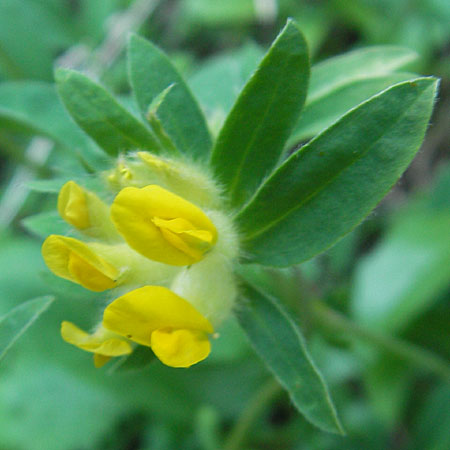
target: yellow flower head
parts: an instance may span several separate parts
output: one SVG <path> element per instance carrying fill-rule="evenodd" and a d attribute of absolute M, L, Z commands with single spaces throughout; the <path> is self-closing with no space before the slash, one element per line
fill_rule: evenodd
<path fill-rule="evenodd" d="M 116 281 L 119 275 L 119 271 L 104 259 L 91 250 L 88 245 L 78 240 L 73 238 L 55 235 L 50 235 L 45 241 L 42 247 L 42 254 L 46 264 L 54 274 L 79 284 L 88 289 L 98 292 L 110 289 L 116 286 Z"/>
<path fill-rule="evenodd" d="M 237 294 L 231 262 L 238 256 L 238 238 L 228 214 L 224 211 L 219 187 L 204 167 L 184 159 L 155 156 L 145 151 L 119 157 L 116 168 L 104 173 L 102 178 L 111 191 L 103 196 L 107 198 L 114 192 L 116 197 L 110 206 L 94 193 L 70 181 L 63 186 L 58 197 L 58 211 L 63 219 L 78 230 L 79 234 L 89 238 L 89 242 L 63 236 L 51 235 L 43 242 L 42 253 L 46 264 L 54 274 L 97 292 L 109 290 L 108 301 L 115 298 L 104 310 L 102 323 L 90 335 L 69 322 L 62 322 L 61 333 L 64 340 L 94 354 L 95 366 L 100 367 L 112 357 L 129 354 L 133 351 L 131 341 L 151 348 L 156 356 L 165 364 L 172 367 L 188 367 L 205 359 L 211 351 L 209 336 L 231 313 Z"/>
<path fill-rule="evenodd" d="M 113 202 L 111 209 L 111 217 L 117 229 L 131 247 L 138 252 L 148 258 L 171 265 L 189 265 L 201 260 L 207 251 L 213 247 L 217 240 L 217 230 L 211 221 L 201 209 L 180 197 L 156 185 L 150 185 L 143 188 L 128 187 L 121 190 Z"/>
<path fill-rule="evenodd" d="M 87 333 L 68 321 L 64 321 L 61 325 L 61 337 L 67 342 L 89 352 L 94 353 L 94 363 L 96 367 L 101 367 L 109 361 L 111 357 L 123 356 L 132 352 L 131 345 L 125 340 L 101 326 L 92 334 Z"/>
<path fill-rule="evenodd" d="M 206 358 L 210 352 L 210 343 L 207 335 L 214 331 L 210 322 L 186 300 L 164 287 L 158 286 L 146 286 L 134 290 L 115 300 L 105 309 L 103 320 L 104 327 L 111 331 L 134 341 L 139 344 L 151 347 L 156 356 L 166 365 L 174 367 L 188 367 Z"/>

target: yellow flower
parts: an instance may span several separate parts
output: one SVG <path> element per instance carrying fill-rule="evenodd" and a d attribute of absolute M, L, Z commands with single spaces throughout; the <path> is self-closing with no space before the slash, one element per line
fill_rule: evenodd
<path fill-rule="evenodd" d="M 54 274 L 71 281 L 79 284 L 88 289 L 98 292 L 110 289 L 116 286 L 116 281 L 119 275 L 119 271 L 104 259 L 91 250 L 88 245 L 76 239 L 72 238 L 55 235 L 50 235 L 45 241 L 42 247 L 42 254 L 46 264 Z"/>
<path fill-rule="evenodd" d="M 68 181 L 61 189 L 58 196 L 57 208 L 60 215 L 65 221 L 77 229 L 90 236 L 104 238 L 108 240 L 117 240 L 118 234 L 110 220 L 109 211 L 109 207 L 95 194 L 81 187 L 73 181 Z"/>
<path fill-rule="evenodd" d="M 73 181 L 68 181 L 61 189 L 58 197 L 58 201 L 57 205 L 59 214 L 64 220 L 78 229 L 82 230 L 91 226 L 89 216 L 86 195 L 84 189 L 79 186 L 78 184 Z"/>
<path fill-rule="evenodd" d="M 134 341 L 139 344 L 151 347 L 156 356 L 165 364 L 172 367 L 188 367 L 206 358 L 210 352 L 210 343 L 207 335 L 214 331 L 210 322 L 186 300 L 164 287 L 158 286 L 146 286 L 134 290 L 115 300 L 105 308 L 103 319 L 103 326 L 111 331 Z"/>
<path fill-rule="evenodd" d="M 188 367 L 205 359 L 211 351 L 210 336 L 231 312 L 237 296 L 236 285 L 231 264 L 238 256 L 238 237 L 231 219 L 223 207 L 220 189 L 205 168 L 184 160 L 156 156 L 146 152 L 137 152 L 119 159 L 116 168 L 102 174 L 103 181 L 109 185 L 110 192 L 105 192 L 105 199 L 114 192 L 116 196 L 111 206 L 95 194 L 70 180 L 61 188 L 58 198 L 58 210 L 61 217 L 85 237 L 90 237 L 88 242 L 64 236 L 51 235 L 43 242 L 42 253 L 46 264 L 54 274 L 97 292 L 109 290 L 108 299 L 115 298 L 104 310 L 102 324 L 92 333 L 87 333 L 69 322 L 62 322 L 61 333 L 64 340 L 94 354 L 95 366 L 100 367 L 112 357 L 132 353 L 134 343 L 150 347 L 163 364 L 173 367 Z"/>
<path fill-rule="evenodd" d="M 100 367 L 107 363 L 111 357 L 115 357 L 130 354 L 132 350 L 131 346 L 128 342 L 101 326 L 92 334 L 87 333 L 70 322 L 64 321 L 61 325 L 61 337 L 67 342 L 89 352 L 94 353 L 94 363 L 96 367 Z"/>
<path fill-rule="evenodd" d="M 146 257 L 164 263 L 174 265 L 189 265 L 201 260 L 206 252 L 212 248 L 217 240 L 217 230 L 211 221 L 201 209 L 180 197 L 156 185 L 150 185 L 143 188 L 128 187 L 121 190 L 115 199 L 111 208 L 111 217 L 118 231 L 132 248 Z"/>

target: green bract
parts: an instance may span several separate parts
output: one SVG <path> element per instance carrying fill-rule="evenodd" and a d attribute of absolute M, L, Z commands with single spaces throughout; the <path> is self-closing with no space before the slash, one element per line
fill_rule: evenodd
<path fill-rule="evenodd" d="M 208 78 L 218 91 L 199 96 L 202 103 L 197 102 L 190 88 L 165 54 L 151 43 L 135 35 L 130 37 L 128 49 L 128 74 L 137 108 L 129 108 L 120 103 L 104 88 L 80 73 L 66 70 L 56 70 L 56 86 L 63 103 L 74 120 L 94 142 L 88 141 L 66 116 L 57 102 L 53 86 L 13 84 L 14 92 L 23 93 L 23 105 L 0 90 L 0 119 L 18 122 L 48 135 L 81 154 L 88 163 L 99 148 L 104 151 L 103 168 L 111 166 L 114 157 L 123 158 L 127 152 L 146 150 L 164 157 L 176 156 L 211 173 L 223 190 L 223 199 L 237 228 L 241 247 L 240 264 L 254 263 L 282 267 L 305 261 L 329 248 L 364 219 L 402 175 L 421 145 L 430 118 L 438 84 L 435 78 L 419 78 L 413 74 L 396 71 L 415 58 L 415 53 L 396 47 L 381 47 L 357 51 L 322 63 L 311 68 L 306 42 L 296 23 L 290 19 L 243 87 L 232 107 L 230 96 L 234 90 L 220 85 L 229 81 L 240 89 L 250 69 L 243 64 L 235 80 L 222 79 L 220 65 L 208 68 Z M 258 353 L 290 395 L 296 407 L 310 422 L 324 430 L 339 433 L 343 432 L 324 380 L 308 354 L 298 324 L 276 300 L 243 281 L 241 291 L 242 300 L 236 311 L 240 324 Z M 41 236 L 54 231 L 54 215 L 45 214 L 26 220 L 26 227 Z M 31 105 L 37 96 L 49 103 L 48 121 L 57 125 L 49 127 L 44 119 L 29 113 L 27 102 Z M 147 363 L 153 354 L 142 352 L 121 360 L 115 369 L 135 368 Z M 58 179 L 54 184 L 34 185 L 37 190 L 53 192 L 63 183 Z M 254 65 L 259 53 L 256 48 L 247 47 L 248 65 Z M 207 112 L 210 125 L 216 118 L 217 138 L 212 139 L 203 111 Z M 202 72 L 192 79 L 191 87 L 196 92 L 202 89 Z M 362 303 L 355 308 L 356 314 L 365 315 Z M 0 336 L 6 322 L 0 320 Z M 141 118 L 135 114 L 134 109 L 140 110 Z"/>

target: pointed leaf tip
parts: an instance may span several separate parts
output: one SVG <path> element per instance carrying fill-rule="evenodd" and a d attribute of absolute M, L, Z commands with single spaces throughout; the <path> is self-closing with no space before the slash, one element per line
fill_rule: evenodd
<path fill-rule="evenodd" d="M 240 94 L 220 131 L 212 154 L 211 163 L 219 179 L 228 190 L 231 202 L 234 206 L 239 206 L 246 202 L 277 163 L 287 140 L 297 120 L 304 103 L 306 96 L 310 70 L 307 44 L 297 25 L 291 19 L 277 37 Z"/>
<path fill-rule="evenodd" d="M 319 428 L 325 431 L 338 434 L 345 434 L 339 419 L 326 384 L 320 372 L 312 360 L 307 349 L 299 327 L 295 321 L 276 299 L 261 292 L 249 284 L 245 282 L 242 287 L 242 294 L 245 302 L 237 315 L 239 322 L 256 352 L 266 364 L 270 370 L 289 394 L 295 406 L 306 419 Z"/>

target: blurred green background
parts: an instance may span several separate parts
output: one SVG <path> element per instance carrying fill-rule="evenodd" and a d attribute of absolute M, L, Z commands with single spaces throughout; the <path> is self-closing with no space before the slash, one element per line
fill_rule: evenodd
<path fill-rule="evenodd" d="M 415 50 L 420 58 L 408 69 L 442 78 L 439 98 L 423 147 L 401 180 L 365 222 L 325 254 L 295 268 L 283 270 L 248 268 L 255 280 L 298 311 L 312 355 L 325 376 L 347 432 L 345 438 L 329 435 L 313 428 L 294 409 L 286 395 L 273 387 L 270 375 L 251 350 L 235 321 L 227 323 L 210 359 L 188 370 L 173 370 L 157 362 L 141 372 L 111 372 L 94 369 L 89 355 L 62 342 L 58 330 L 63 318 L 88 327 L 100 316 L 91 293 L 61 280 L 54 305 L 32 326 L 0 364 L 0 450 L 117 450 L 250 448 L 255 449 L 450 449 L 450 385 L 437 371 L 427 370 L 427 351 L 447 361 L 450 355 L 449 323 L 450 237 L 450 169 L 448 149 L 450 140 L 450 3 L 445 0 L 311 1 L 291 0 L 179 0 L 152 1 L 100 0 L 1 0 L 0 13 L 0 316 L 25 300 L 49 293 L 48 274 L 40 255 L 41 237 L 29 217 L 41 211 L 53 211 L 57 201 L 50 184 L 43 181 L 56 175 L 70 177 L 84 171 L 78 156 L 66 149 L 84 137 L 70 135 L 58 120 L 60 107 L 51 84 L 55 64 L 89 70 L 126 103 L 129 90 L 123 53 L 116 45 L 124 42 L 125 30 L 133 29 L 167 50 L 203 104 L 229 108 L 253 67 L 289 16 L 297 20 L 306 35 L 314 64 L 341 53 L 370 45 L 397 44 Z M 308 321 L 308 300 L 319 299 L 333 307 L 335 315 L 323 314 L 318 321 Z M 223 118 L 220 108 L 211 108 L 207 118 L 215 131 Z M 36 137 L 45 135 L 52 137 L 52 143 Z"/>

